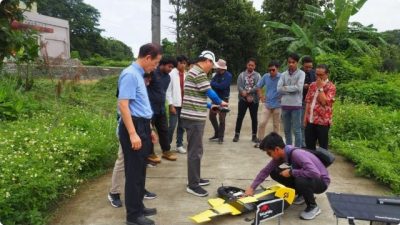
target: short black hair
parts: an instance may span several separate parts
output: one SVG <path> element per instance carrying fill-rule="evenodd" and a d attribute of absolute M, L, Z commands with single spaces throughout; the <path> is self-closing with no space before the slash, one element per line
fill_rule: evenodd
<path fill-rule="evenodd" d="M 148 55 L 150 55 L 152 59 L 155 59 L 157 56 L 162 54 L 162 49 L 160 45 L 159 44 L 149 43 L 148 44 L 142 45 L 139 50 L 139 53 L 138 58 L 143 58 L 147 56 Z"/>
<path fill-rule="evenodd" d="M 248 63 L 251 61 L 255 63 L 257 66 L 257 60 L 254 58 L 252 57 L 248 59 L 247 62 Z"/>
<path fill-rule="evenodd" d="M 175 68 L 177 63 L 175 59 L 168 57 L 164 57 L 160 60 L 159 65 L 165 65 L 170 64 L 174 65 Z"/>
<path fill-rule="evenodd" d="M 268 65 L 268 69 L 270 67 L 276 66 L 275 67 L 279 68 L 280 67 L 280 63 L 276 60 L 272 60 Z"/>
<path fill-rule="evenodd" d="M 290 58 L 297 62 L 299 62 L 300 57 L 299 56 L 297 53 L 290 53 L 287 58 L 288 60 Z"/>
<path fill-rule="evenodd" d="M 176 61 L 179 62 L 183 62 L 184 61 L 188 63 L 189 60 L 187 59 L 189 58 L 184 55 L 180 55 L 176 57 Z"/>
<path fill-rule="evenodd" d="M 312 57 L 307 55 L 303 57 L 302 60 L 302 64 L 309 63 L 313 63 L 313 59 L 311 58 Z"/>
<path fill-rule="evenodd" d="M 191 59 L 188 60 L 188 65 L 191 65 L 197 63 L 197 60 Z"/>
<path fill-rule="evenodd" d="M 320 64 L 315 68 L 319 69 L 317 68 L 324 69 L 327 74 L 329 74 L 330 71 L 329 70 L 328 66 L 325 64 Z"/>
<path fill-rule="evenodd" d="M 285 144 L 282 138 L 279 134 L 275 132 L 272 132 L 266 136 L 261 142 L 259 146 L 259 147 L 262 151 L 273 150 L 277 147 L 284 148 L 285 146 Z"/>

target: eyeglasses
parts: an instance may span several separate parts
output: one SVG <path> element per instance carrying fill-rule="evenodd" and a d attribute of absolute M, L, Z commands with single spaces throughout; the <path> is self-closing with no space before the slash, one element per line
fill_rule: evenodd
<path fill-rule="evenodd" d="M 275 72 L 277 70 L 275 69 L 270 69 L 267 71 L 271 72 Z"/>

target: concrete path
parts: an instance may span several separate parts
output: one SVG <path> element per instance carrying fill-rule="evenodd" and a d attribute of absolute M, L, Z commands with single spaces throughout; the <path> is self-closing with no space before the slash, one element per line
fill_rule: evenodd
<path fill-rule="evenodd" d="M 186 168 L 186 155 L 179 154 L 177 162 L 163 160 L 161 164 L 154 168 L 148 168 L 148 174 L 146 186 L 147 189 L 158 194 L 158 198 L 151 200 L 145 200 L 146 207 L 157 207 L 158 215 L 152 217 L 158 225 L 188 225 L 193 224 L 189 218 L 191 216 L 208 209 L 207 199 L 216 196 L 217 188 L 222 184 L 246 188 L 259 171 L 269 160 L 265 153 L 253 147 L 251 140 L 251 126 L 249 113 L 247 113 L 243 124 L 240 140 L 237 144 L 232 142 L 237 114 L 237 89 L 233 85 L 232 89 L 230 106 L 232 110 L 227 116 L 225 142 L 221 145 L 215 142 L 209 142 L 208 138 L 213 134 L 211 123 L 207 121 L 205 134 L 203 140 L 205 151 L 202 162 L 202 177 L 210 179 L 211 185 L 206 187 L 211 196 L 203 198 L 186 193 L 187 172 Z M 125 221 L 125 208 L 112 208 L 107 199 L 111 178 L 111 171 L 105 175 L 81 186 L 76 195 L 71 199 L 65 201 L 56 212 L 50 224 L 71 225 L 123 225 Z M 333 192 L 341 192 L 362 194 L 381 195 L 387 194 L 389 190 L 373 181 L 355 176 L 354 166 L 341 157 L 337 157 L 336 161 L 329 169 L 332 181 L 328 191 Z M 336 224 L 336 221 L 325 194 L 317 195 L 317 202 L 323 211 L 314 221 L 305 221 L 298 219 L 299 214 L 306 206 L 292 206 L 286 211 L 281 221 L 283 225 Z M 250 225 L 243 219 L 254 214 L 248 214 L 239 216 L 223 216 L 205 224 L 210 225 Z M 262 185 L 266 187 L 275 184 L 269 177 Z M 265 222 L 265 224 L 277 224 L 277 220 Z M 267 128 L 267 132 L 272 130 L 271 122 Z M 345 220 L 339 220 L 339 224 L 347 224 Z M 158 145 L 156 152 L 161 153 Z M 259 112 L 259 119 L 261 115 L 261 106 Z M 361 222 L 356 224 L 370 224 Z"/>

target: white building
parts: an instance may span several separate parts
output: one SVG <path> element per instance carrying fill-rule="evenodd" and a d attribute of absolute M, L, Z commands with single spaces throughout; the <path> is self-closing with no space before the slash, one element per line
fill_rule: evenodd
<path fill-rule="evenodd" d="M 29 13 L 28 11 L 23 13 L 25 18 L 21 25 L 28 25 L 34 29 L 38 31 L 40 37 L 38 41 L 41 49 L 39 54 L 43 57 L 46 57 L 46 55 L 50 58 L 55 58 L 70 59 L 70 38 L 69 21 L 61 19 L 47 16 L 43 15 L 37 13 L 36 5 L 33 5 Z"/>
<path fill-rule="evenodd" d="M 52 33 L 40 32 L 40 38 L 39 42 L 41 47 L 40 54 L 41 56 L 45 56 L 47 52 L 48 58 L 57 58 L 70 59 L 70 44 L 69 25 L 68 21 L 52 17 L 46 16 L 33 12 L 24 12 L 25 19 L 23 24 L 28 24 L 52 29 L 53 31 Z"/>

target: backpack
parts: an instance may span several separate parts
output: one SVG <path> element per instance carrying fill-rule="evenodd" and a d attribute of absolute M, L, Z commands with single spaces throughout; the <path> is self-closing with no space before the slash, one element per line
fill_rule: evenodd
<path fill-rule="evenodd" d="M 325 167 L 329 167 L 335 160 L 335 156 L 330 152 L 326 149 L 319 147 L 317 147 L 316 150 L 304 149 L 303 150 L 307 151 L 315 155 L 322 163 Z M 290 153 L 288 158 L 289 162 L 290 165 L 291 163 L 291 156 L 294 150 L 298 149 L 300 148 L 294 148 Z"/>

